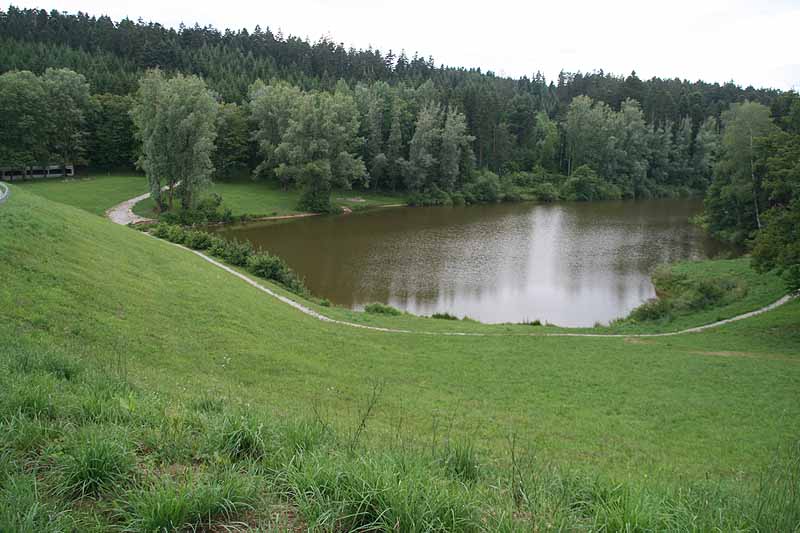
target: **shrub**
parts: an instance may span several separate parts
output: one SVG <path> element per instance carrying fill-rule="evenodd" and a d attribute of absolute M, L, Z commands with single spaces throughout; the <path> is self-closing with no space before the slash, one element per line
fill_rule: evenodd
<path fill-rule="evenodd" d="M 518 202 L 524 199 L 523 198 L 522 194 L 518 188 L 513 186 L 503 187 L 503 190 L 501 200 L 505 202 Z"/>
<path fill-rule="evenodd" d="M 209 249 L 212 254 L 235 266 L 246 266 L 248 259 L 254 252 L 252 244 L 248 241 L 239 241 L 235 239 L 231 240 L 225 240 L 219 245 L 215 242 L 213 247 Z"/>
<path fill-rule="evenodd" d="M 56 456 L 56 465 L 54 469 L 59 479 L 57 492 L 61 495 L 81 499 L 88 496 L 96 496 L 126 479 L 134 464 L 133 454 L 127 445 L 118 438 L 105 432 L 92 431 L 77 437 L 70 444 L 64 453 Z"/>
<path fill-rule="evenodd" d="M 398 309 L 388 305 L 375 302 L 377 303 L 372 303 L 365 306 L 364 311 L 371 314 L 379 314 L 393 316 L 397 316 L 402 314 L 402 311 Z"/>
<path fill-rule="evenodd" d="M 233 220 L 233 216 L 231 210 L 222 205 L 222 197 L 218 194 L 214 193 L 201 199 L 195 207 L 190 209 L 179 208 L 175 210 L 162 213 L 159 218 L 161 221 L 168 224 L 189 226 L 192 225 L 204 225 L 212 223 L 225 223 Z"/>
<path fill-rule="evenodd" d="M 447 312 L 442 312 L 444 313 L 435 313 L 431 315 L 431 318 L 437 319 L 448 320 L 459 320 L 458 317 Z"/>
<path fill-rule="evenodd" d="M 429 188 L 419 192 L 413 193 L 408 197 L 407 201 L 408 205 L 417 207 L 426 206 L 435 206 L 452 205 L 453 202 L 449 194 L 435 186 Z"/>
<path fill-rule="evenodd" d="M 194 230 L 190 230 L 185 233 L 184 244 L 190 248 L 197 250 L 206 250 L 211 246 L 212 240 L 212 234 L 204 231 Z"/>
<path fill-rule="evenodd" d="M 279 257 L 264 252 L 250 255 L 247 260 L 247 269 L 252 273 L 262 278 L 274 281 L 279 283 L 291 291 L 303 295 L 306 291 L 304 284 L 284 261 Z"/>
<path fill-rule="evenodd" d="M 149 228 L 149 233 L 154 236 L 159 238 L 166 239 L 168 234 L 168 231 L 171 225 L 166 223 L 161 222 L 154 225 Z"/>
<path fill-rule="evenodd" d="M 629 317 L 637 322 L 659 320 L 670 316 L 671 306 L 669 300 L 661 298 L 655 298 L 647 301 L 643 304 L 636 308 L 630 313 Z"/>
<path fill-rule="evenodd" d="M 501 185 L 499 177 L 491 171 L 485 171 L 479 175 L 476 181 L 469 186 L 469 190 L 472 197 L 478 202 L 490 203 L 499 201 L 501 197 L 500 193 L 501 189 Z"/>
<path fill-rule="evenodd" d="M 166 239 L 171 242 L 178 244 L 184 244 L 186 236 L 186 232 L 181 226 L 175 225 L 169 225 L 166 231 Z"/>
<path fill-rule="evenodd" d="M 223 238 L 216 235 L 212 234 L 209 239 L 209 245 L 207 249 L 209 254 L 221 258 L 224 252 L 226 244 L 226 240 Z"/>
<path fill-rule="evenodd" d="M 557 201 L 560 197 L 559 192 L 556 186 L 549 182 L 547 182 L 538 185 L 533 188 L 533 192 L 537 200 L 546 203 Z"/>
<path fill-rule="evenodd" d="M 588 201 L 610 199 L 619 199 L 621 196 L 621 192 L 618 187 L 605 181 L 599 177 L 593 169 L 586 165 L 583 165 L 574 170 L 572 174 L 566 181 L 562 192 L 565 199 L 572 201 Z"/>

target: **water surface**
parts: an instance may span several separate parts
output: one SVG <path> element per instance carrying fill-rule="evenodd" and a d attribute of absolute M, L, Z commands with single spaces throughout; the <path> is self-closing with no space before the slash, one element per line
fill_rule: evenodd
<path fill-rule="evenodd" d="M 567 326 L 589 326 L 619 318 L 655 294 L 649 276 L 658 263 L 707 258 L 721 251 L 721 246 L 687 220 L 702 209 L 700 200 L 649 200 L 539 205 L 523 203 L 444 208 L 385 208 L 366 213 L 254 224 L 221 230 L 225 236 L 245 239 L 284 258 L 295 269 L 315 295 L 358 310 L 369 302 L 382 302 L 420 315 L 445 312 L 493 323 L 536 320 Z"/>

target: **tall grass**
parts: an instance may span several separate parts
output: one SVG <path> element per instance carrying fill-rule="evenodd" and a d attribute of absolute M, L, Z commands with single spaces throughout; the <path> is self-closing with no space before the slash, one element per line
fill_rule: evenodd
<path fill-rule="evenodd" d="M 109 431 L 90 428 L 70 437 L 65 449 L 54 455 L 55 464 L 53 471 L 57 479 L 57 491 L 60 496 L 79 499 L 98 496 L 103 493 L 117 488 L 128 479 L 134 465 L 134 457 L 130 445 L 117 435 Z"/>
<path fill-rule="evenodd" d="M 273 506 L 289 509 L 286 527 L 323 531 L 535 531 L 554 530 L 619 531 L 800 531 L 800 441 L 775 452 L 774 463 L 753 480 L 722 479 L 675 484 L 653 479 L 622 482 L 587 473 L 589 469 L 541 463 L 533 453 L 520 453 L 512 439 L 506 457 L 488 456 L 477 441 L 448 436 L 443 445 L 382 445 L 378 435 L 364 438 L 383 389 L 375 384 L 353 429 L 335 432 L 320 416 L 297 420 L 283 419 L 207 393 L 185 403 L 135 389 L 114 373 L 18 343 L 0 356 L 0 531 L 81 531 L 85 530 L 168 531 L 175 529 L 221 530 L 226 527 L 253 528 L 274 523 Z"/>

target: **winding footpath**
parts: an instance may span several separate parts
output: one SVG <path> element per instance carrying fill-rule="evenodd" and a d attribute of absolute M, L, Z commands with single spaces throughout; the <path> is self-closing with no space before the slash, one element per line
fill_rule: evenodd
<path fill-rule="evenodd" d="M 1 182 L 0 183 L 0 204 L 4 203 L 8 198 L 10 194 L 10 190 L 7 185 Z"/>
<path fill-rule="evenodd" d="M 163 241 L 196 255 L 215 266 L 285 304 L 320 321 L 355 328 L 380 332 L 442 336 L 487 337 L 508 337 L 512 336 L 533 337 L 577 337 L 608 338 L 638 338 L 667 337 L 700 332 L 715 328 L 762 314 L 781 306 L 798 297 L 798 293 L 790 293 L 769 305 L 753 311 L 704 325 L 673 332 L 632 334 L 574 333 L 567 332 L 517 333 L 444 332 L 421 331 L 373 326 L 335 319 L 322 314 L 286 296 L 282 295 L 219 261 L 199 251 L 178 244 Z M 133 214 L 132 208 L 137 202 L 150 197 L 148 193 L 118 204 L 106 211 L 107 217 L 116 223 L 125 225 L 141 223 L 150 220 Z"/>
<path fill-rule="evenodd" d="M 106 213 L 107 218 L 118 224 L 125 225 L 132 224 L 136 224 L 153 221 L 151 219 L 137 215 L 132 211 L 133 207 L 139 202 L 151 197 L 149 192 L 125 201 L 107 210 Z"/>

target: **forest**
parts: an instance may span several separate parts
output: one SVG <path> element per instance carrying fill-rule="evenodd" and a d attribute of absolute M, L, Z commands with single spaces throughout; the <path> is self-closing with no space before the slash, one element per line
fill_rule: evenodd
<path fill-rule="evenodd" d="M 173 191 L 161 200 L 160 187 L 172 184 L 185 209 L 194 207 L 204 183 L 246 175 L 302 189 L 301 207 L 311 211 L 329 211 L 331 188 L 369 188 L 405 194 L 411 204 L 443 204 L 525 199 L 544 201 L 706 195 L 706 212 L 701 222 L 720 238 L 754 248 L 763 268 L 785 265 L 794 284 L 800 284 L 798 184 L 800 153 L 800 98 L 796 93 L 699 81 L 623 76 L 602 72 L 560 73 L 556 81 L 537 73 L 518 79 L 496 76 L 493 72 L 440 65 L 418 53 L 352 49 L 326 38 L 312 42 L 257 26 L 254 31 L 191 27 L 167 28 L 155 23 L 10 7 L 0 15 L 0 122 L 17 126 L 0 130 L 0 167 L 21 167 L 70 162 L 96 169 L 142 168 L 151 179 L 151 188 L 161 209 L 172 208 Z"/>

